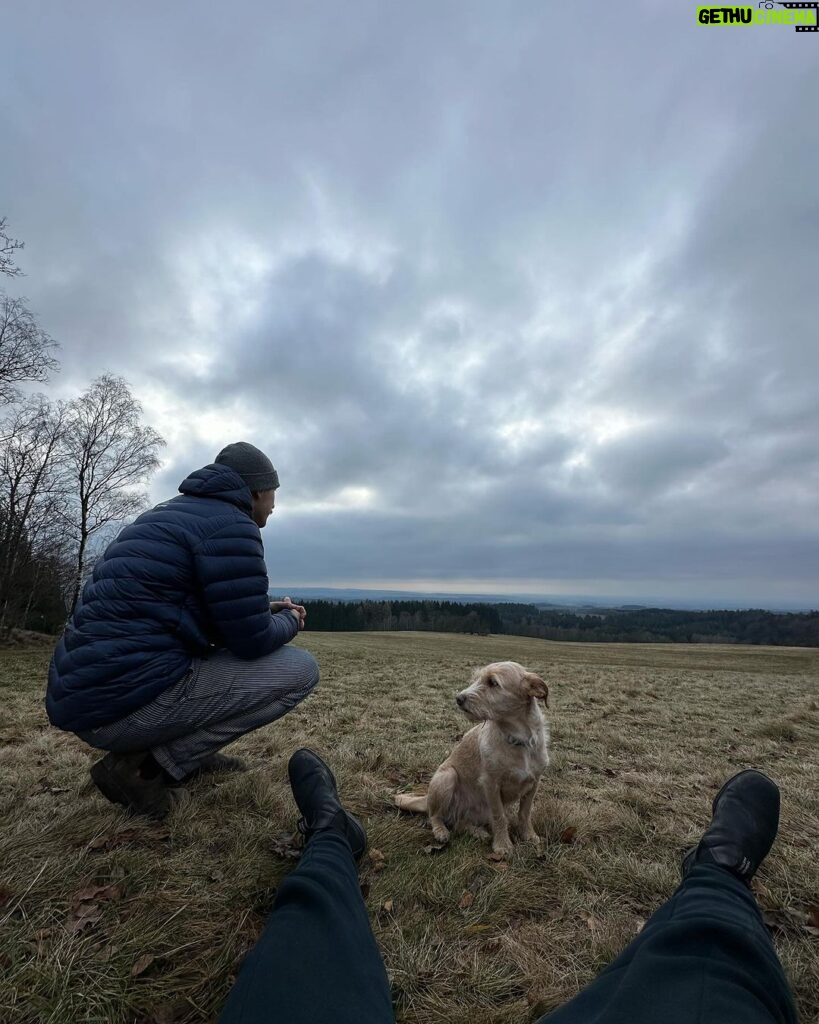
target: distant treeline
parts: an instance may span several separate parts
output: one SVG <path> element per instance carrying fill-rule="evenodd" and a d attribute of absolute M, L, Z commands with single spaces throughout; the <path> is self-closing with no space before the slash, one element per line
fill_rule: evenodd
<path fill-rule="evenodd" d="M 725 611 L 682 611 L 666 609 L 608 610 L 581 613 L 540 608 L 534 605 L 513 603 L 470 604 L 448 601 L 351 601 L 306 600 L 309 627 L 314 630 L 343 631 L 413 630 L 457 633 L 522 635 L 552 640 L 594 642 L 758 644 L 769 645 L 819 647 L 819 612 L 778 614 L 763 610 Z"/>

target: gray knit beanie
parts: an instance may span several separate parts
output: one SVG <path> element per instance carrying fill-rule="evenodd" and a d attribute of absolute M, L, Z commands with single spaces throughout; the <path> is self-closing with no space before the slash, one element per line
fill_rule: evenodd
<path fill-rule="evenodd" d="M 216 464 L 227 466 L 235 471 L 245 482 L 252 491 L 264 491 L 279 488 L 279 479 L 277 473 L 268 457 L 256 447 L 246 442 L 237 442 L 228 445 L 220 451 L 215 460 Z"/>

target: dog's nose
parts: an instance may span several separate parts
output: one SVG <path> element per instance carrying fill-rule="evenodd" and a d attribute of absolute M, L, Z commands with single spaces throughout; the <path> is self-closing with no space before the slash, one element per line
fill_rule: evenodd
<path fill-rule="evenodd" d="M 462 694 L 458 694 L 455 699 L 459 707 L 463 707 L 467 698 Z"/>

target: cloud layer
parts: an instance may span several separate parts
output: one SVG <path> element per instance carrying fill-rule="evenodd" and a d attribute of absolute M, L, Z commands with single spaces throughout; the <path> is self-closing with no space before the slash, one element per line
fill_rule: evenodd
<path fill-rule="evenodd" d="M 583 2 L 551 11 L 538 4 L 387 7 L 380 4 L 278 6 L 246 1 L 231 6 L 150 3 L 129 11 L 87 3 L 81 13 L 23 5 L 7 14 L 10 56 L 4 69 L 0 193 L 13 233 L 26 238 L 24 287 L 43 324 L 63 344 L 61 387 L 68 393 L 106 369 L 126 376 L 169 445 L 151 493 L 157 501 L 230 440 L 249 439 L 270 453 L 283 482 L 266 535 L 271 578 L 289 584 L 438 583 L 438 589 L 496 589 L 722 603 L 817 605 L 819 460 L 819 291 L 814 283 L 819 224 L 819 140 L 811 105 L 819 87 L 817 39 L 781 25 L 727 30 L 696 25 L 694 8 L 653 0 L 622 10 Z"/>

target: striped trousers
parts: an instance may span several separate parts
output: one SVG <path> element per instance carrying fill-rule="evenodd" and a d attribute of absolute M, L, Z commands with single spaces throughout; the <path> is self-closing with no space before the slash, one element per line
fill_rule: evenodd
<path fill-rule="evenodd" d="M 77 734 L 81 739 L 97 749 L 122 753 L 150 750 L 157 762 L 176 780 L 184 779 L 201 760 L 239 737 L 281 717 L 293 708 L 315 688 L 319 680 L 319 668 L 313 656 L 303 649 L 286 645 L 268 655 L 251 661 L 241 659 L 226 650 L 219 650 L 205 659 L 194 659 L 188 674 L 146 706 L 113 723 Z"/>

